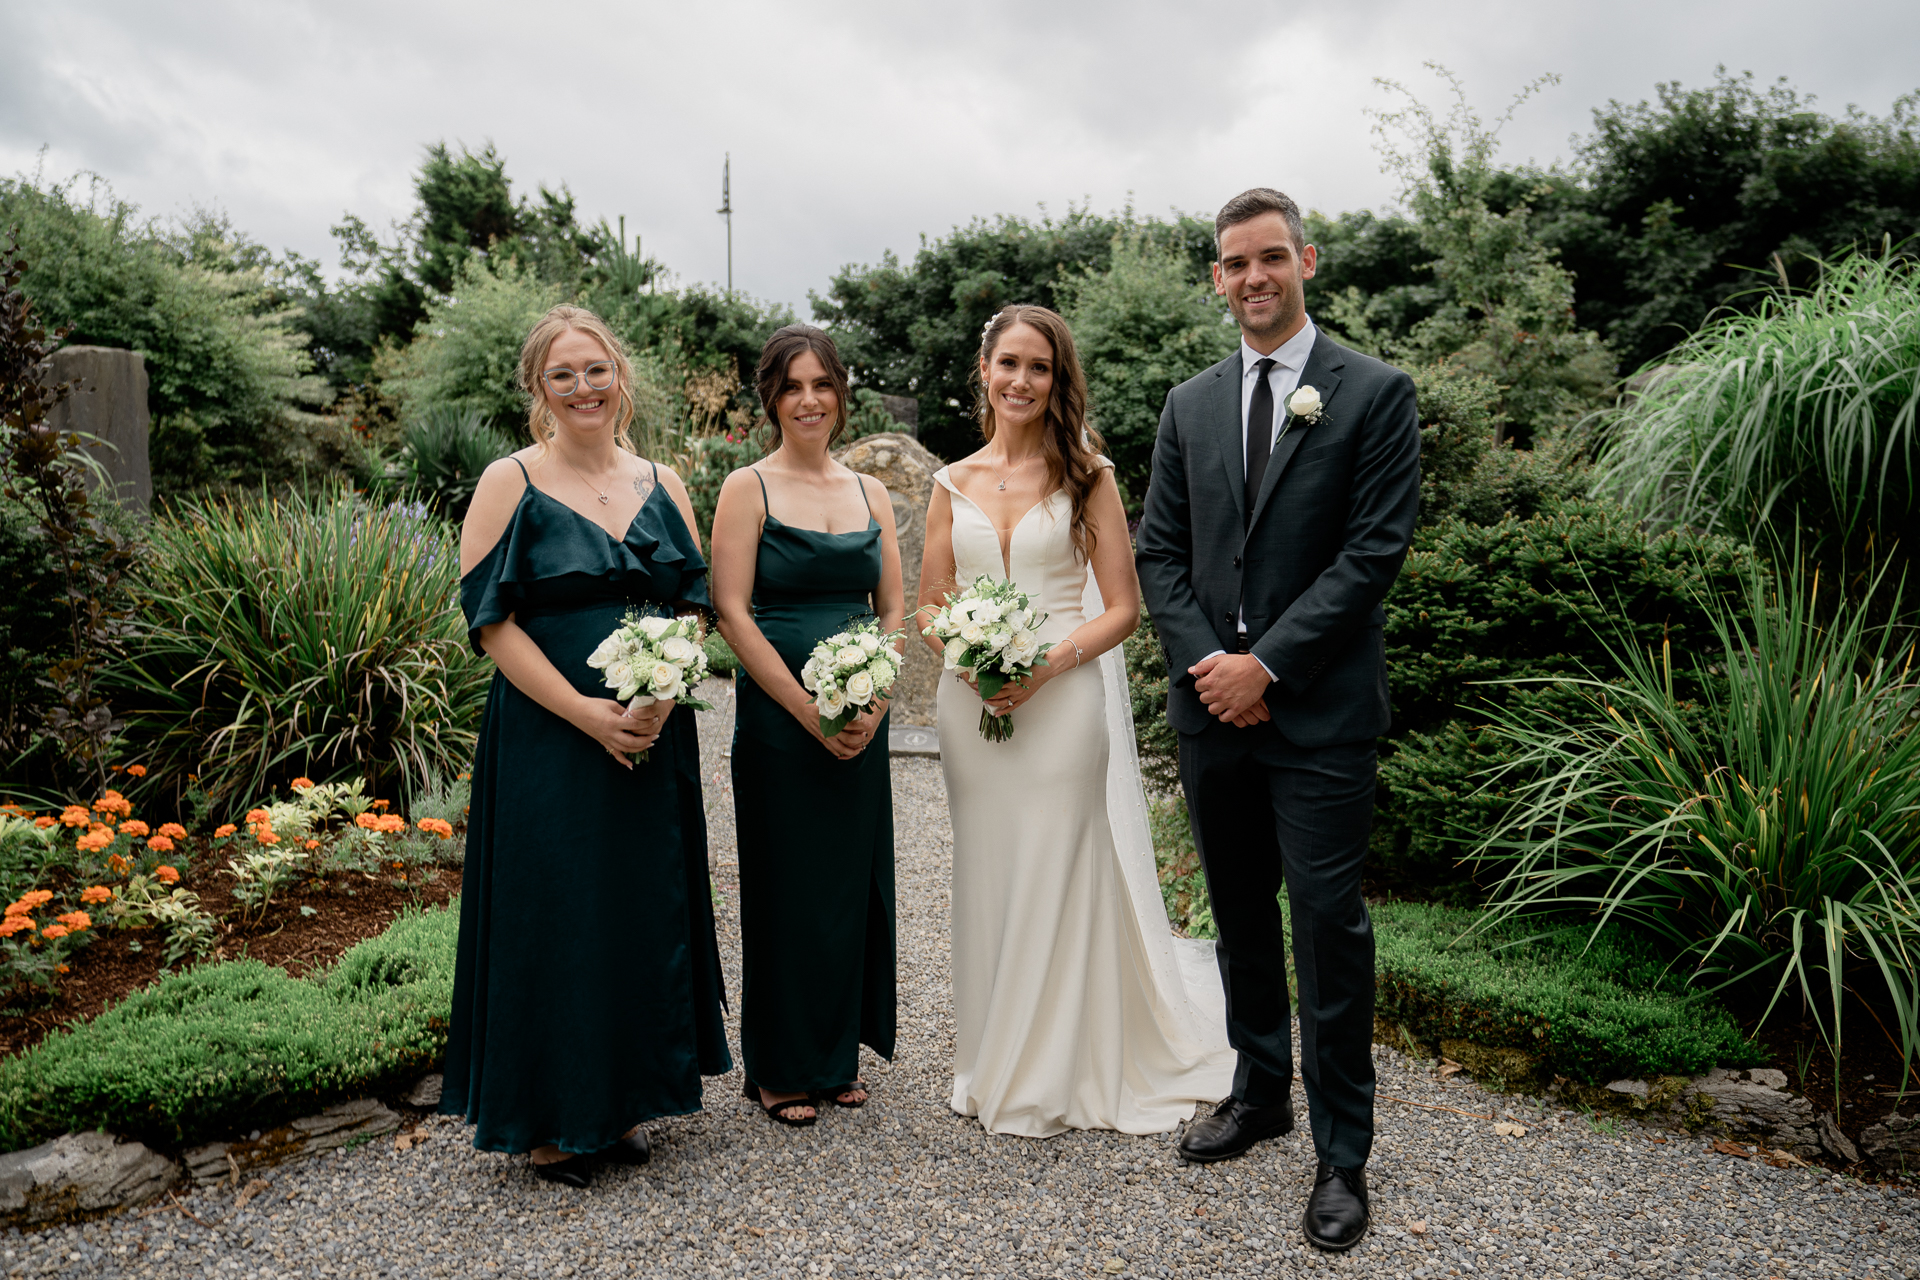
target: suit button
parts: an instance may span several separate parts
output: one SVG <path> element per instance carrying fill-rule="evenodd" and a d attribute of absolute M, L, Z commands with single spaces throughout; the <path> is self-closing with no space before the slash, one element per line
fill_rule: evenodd
<path fill-rule="evenodd" d="M 1235 616 L 1231 611 L 1223 615 L 1224 620 L 1229 623 L 1233 623 L 1235 620 Z"/>
<path fill-rule="evenodd" d="M 1235 556 L 1232 561 L 1233 567 L 1237 568 L 1241 567 L 1241 556 Z"/>

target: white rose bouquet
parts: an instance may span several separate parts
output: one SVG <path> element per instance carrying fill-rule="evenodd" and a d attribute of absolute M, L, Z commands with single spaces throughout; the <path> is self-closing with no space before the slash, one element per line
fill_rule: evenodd
<path fill-rule="evenodd" d="M 702 626 L 696 617 L 666 618 L 629 612 L 619 627 L 588 656 L 586 665 L 601 672 L 606 686 L 632 710 L 670 699 L 692 710 L 712 710 L 711 704 L 691 696 L 691 690 L 708 674 L 708 661 L 703 644 Z M 650 753 L 642 752 L 639 758 L 646 759 Z"/>
<path fill-rule="evenodd" d="M 937 638 L 945 644 L 944 666 L 947 670 L 972 674 L 984 701 L 994 698 L 1009 681 L 1025 679 L 1036 665 L 1045 665 L 1037 632 L 1048 616 L 1034 610 L 1029 596 L 1012 584 L 984 574 L 933 613 L 922 633 Z M 1015 730 L 1011 716 L 996 715 L 983 706 L 979 732 L 990 741 L 1006 741 Z"/>
<path fill-rule="evenodd" d="M 818 642 L 799 673 L 803 687 L 814 696 L 823 737 L 837 736 L 850 722 L 888 694 L 900 671 L 900 657 L 893 645 L 905 632 L 882 633 L 876 621 L 856 623 Z"/>

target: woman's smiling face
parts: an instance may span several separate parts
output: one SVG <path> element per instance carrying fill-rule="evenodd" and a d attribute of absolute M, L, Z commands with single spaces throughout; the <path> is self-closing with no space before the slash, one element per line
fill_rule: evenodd
<path fill-rule="evenodd" d="M 1055 358 L 1051 343 L 1043 333 L 1028 324 L 1014 323 L 1001 334 L 988 358 L 982 363 L 982 376 L 996 425 L 1018 427 L 1042 420 L 1053 387 Z"/>
<path fill-rule="evenodd" d="M 837 425 L 840 405 L 834 382 L 820 358 L 810 350 L 802 350 L 788 364 L 785 380 L 776 401 L 778 424 L 783 434 L 792 430 L 809 439 L 817 434 L 823 437 L 831 433 Z"/>
<path fill-rule="evenodd" d="M 555 338 L 549 349 L 543 372 L 543 394 L 555 421 L 570 429 L 588 431 L 610 426 L 614 419 L 618 394 L 617 373 L 612 356 L 601 342 L 588 333 L 568 328 Z M 574 375 L 570 391 L 562 396 L 555 388 L 555 379 L 564 381 L 566 370 Z M 607 383 L 602 389 L 589 385 L 589 381 Z"/>

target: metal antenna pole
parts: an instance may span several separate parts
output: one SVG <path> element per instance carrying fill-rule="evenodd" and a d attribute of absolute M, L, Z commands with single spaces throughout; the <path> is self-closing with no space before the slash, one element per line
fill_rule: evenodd
<path fill-rule="evenodd" d="M 723 168 L 723 204 L 717 212 L 726 218 L 727 230 L 727 288 L 730 295 L 733 291 L 733 275 L 732 256 L 730 182 L 730 153 L 727 153 Z"/>

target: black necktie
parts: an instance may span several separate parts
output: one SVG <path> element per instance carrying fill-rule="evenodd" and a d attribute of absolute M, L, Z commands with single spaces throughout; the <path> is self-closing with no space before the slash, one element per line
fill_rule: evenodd
<path fill-rule="evenodd" d="M 1245 451 L 1246 456 L 1245 505 L 1246 516 L 1250 521 L 1271 451 L 1274 404 L 1269 375 L 1277 360 L 1269 357 L 1257 361 L 1258 376 L 1248 409 Z"/>

